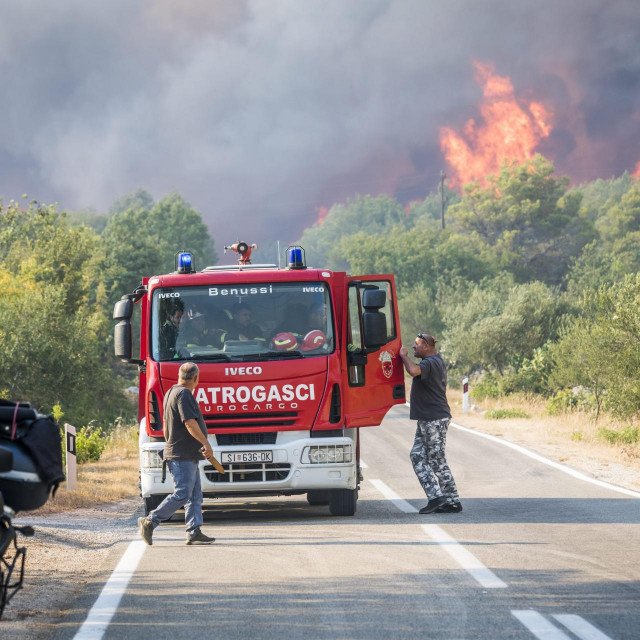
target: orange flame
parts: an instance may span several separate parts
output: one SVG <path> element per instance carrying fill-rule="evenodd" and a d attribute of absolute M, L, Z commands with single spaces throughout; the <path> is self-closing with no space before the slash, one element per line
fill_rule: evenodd
<path fill-rule="evenodd" d="M 635 168 L 633 174 L 632 172 L 632 177 L 635 178 L 640 179 L 640 161 L 638 161 Z"/>
<path fill-rule="evenodd" d="M 317 224 L 320 225 L 323 223 L 329 212 L 329 208 L 322 206 L 318 206 L 320 207 L 315 207 L 315 210 L 317 214 Z"/>
<path fill-rule="evenodd" d="M 474 61 L 477 82 L 483 85 L 484 102 L 479 106 L 483 121 L 478 127 L 472 118 L 466 124 L 462 135 L 447 127 L 440 128 L 440 144 L 448 164 L 454 169 L 455 175 L 452 180 L 452 184 L 459 185 L 474 179 L 484 180 L 488 174 L 497 172 L 502 161 L 506 159 L 521 161 L 532 157 L 535 148 L 539 142 L 550 134 L 552 113 L 539 102 L 530 102 L 525 109 L 516 99 L 510 78 L 494 75 L 494 65 L 487 65 Z"/>

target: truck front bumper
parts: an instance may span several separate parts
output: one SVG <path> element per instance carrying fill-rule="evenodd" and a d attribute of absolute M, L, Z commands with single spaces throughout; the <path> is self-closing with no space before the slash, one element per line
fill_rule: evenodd
<path fill-rule="evenodd" d="M 272 445 L 219 446 L 212 443 L 215 458 L 221 461 L 223 452 L 272 452 L 272 462 L 223 463 L 226 473 L 221 475 L 205 459 L 199 462 L 202 489 L 205 497 L 222 497 L 237 494 L 247 495 L 301 493 L 311 490 L 330 489 L 355 489 L 357 485 L 356 449 L 355 432 L 352 437 L 315 438 L 306 437 L 290 439 L 293 433 L 288 432 L 289 439 Z M 141 496 L 146 497 L 156 494 L 171 494 L 174 487 L 171 475 L 167 472 L 164 484 L 162 480 L 162 469 L 155 452 L 161 451 L 165 444 L 152 442 L 141 445 Z M 350 449 L 350 460 L 346 462 L 310 462 L 309 454 L 310 448 L 325 448 L 330 452 Z M 151 461 L 155 461 L 155 466 L 144 466 Z"/>

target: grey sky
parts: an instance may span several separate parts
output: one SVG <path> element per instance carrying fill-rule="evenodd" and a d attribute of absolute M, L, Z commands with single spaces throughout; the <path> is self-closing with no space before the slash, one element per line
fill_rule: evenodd
<path fill-rule="evenodd" d="M 636 0 L 491 1 L 381 0 L 227 0 L 70 1 L 3 0 L 0 6 L 0 74 L 3 91 L 0 124 L 0 194 L 5 200 L 25 193 L 44 202 L 58 201 L 62 207 L 106 210 L 114 199 L 141 186 L 158 198 L 175 189 L 201 211 L 219 244 L 234 241 L 241 232 L 247 241 L 292 240 L 317 218 L 315 209 L 360 193 L 393 193 L 407 185 L 423 195 L 436 186 L 444 161 L 438 146 L 439 126 L 461 127 L 469 117 L 477 117 L 481 91 L 475 83 L 471 59 L 494 63 L 497 74 L 510 76 L 517 94 L 541 100 L 555 112 L 553 133 L 541 149 L 576 181 L 610 176 L 632 168 L 640 158 L 640 14 Z"/>

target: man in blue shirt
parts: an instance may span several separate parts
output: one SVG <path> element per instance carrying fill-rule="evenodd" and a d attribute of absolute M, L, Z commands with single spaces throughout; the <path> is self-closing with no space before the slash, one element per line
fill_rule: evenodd
<path fill-rule="evenodd" d="M 414 356 L 422 360 L 417 364 L 409 358 L 407 349 L 402 347 L 399 354 L 407 372 L 413 377 L 410 398 L 410 419 L 417 420 L 416 434 L 410 456 L 414 470 L 429 500 L 428 504 L 418 512 L 422 514 L 435 513 L 454 513 L 463 511 L 453 476 L 445 458 L 446 435 L 451 416 L 446 396 L 447 373 L 445 363 L 435 348 L 436 340 L 429 334 L 419 333 L 413 344 Z"/>

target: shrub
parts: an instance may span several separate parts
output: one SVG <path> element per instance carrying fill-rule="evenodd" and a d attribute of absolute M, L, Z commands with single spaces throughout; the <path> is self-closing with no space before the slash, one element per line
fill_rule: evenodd
<path fill-rule="evenodd" d="M 500 385 L 500 382 L 496 376 L 492 374 L 485 374 L 479 381 L 471 385 L 470 395 L 473 400 L 480 402 L 488 398 L 497 398 L 503 395 L 503 392 Z"/>
<path fill-rule="evenodd" d="M 104 434 L 101 427 L 95 427 L 92 422 L 88 426 L 83 426 L 77 434 L 76 439 L 76 457 L 77 463 L 81 464 L 90 461 L 98 461 L 108 442 L 108 436 Z"/>
<path fill-rule="evenodd" d="M 530 415 L 518 409 L 498 409 L 496 410 L 490 410 L 486 412 L 485 416 L 490 419 L 520 418 L 530 418 Z"/>
<path fill-rule="evenodd" d="M 628 425 L 620 431 L 608 429 L 603 427 L 599 428 L 596 436 L 612 445 L 619 444 L 624 444 L 628 445 L 638 443 L 640 440 L 640 428 Z"/>
<path fill-rule="evenodd" d="M 593 394 L 581 388 L 565 389 L 557 392 L 547 401 L 546 408 L 547 415 L 555 415 L 577 411 L 591 411 L 595 409 L 596 402 Z"/>

